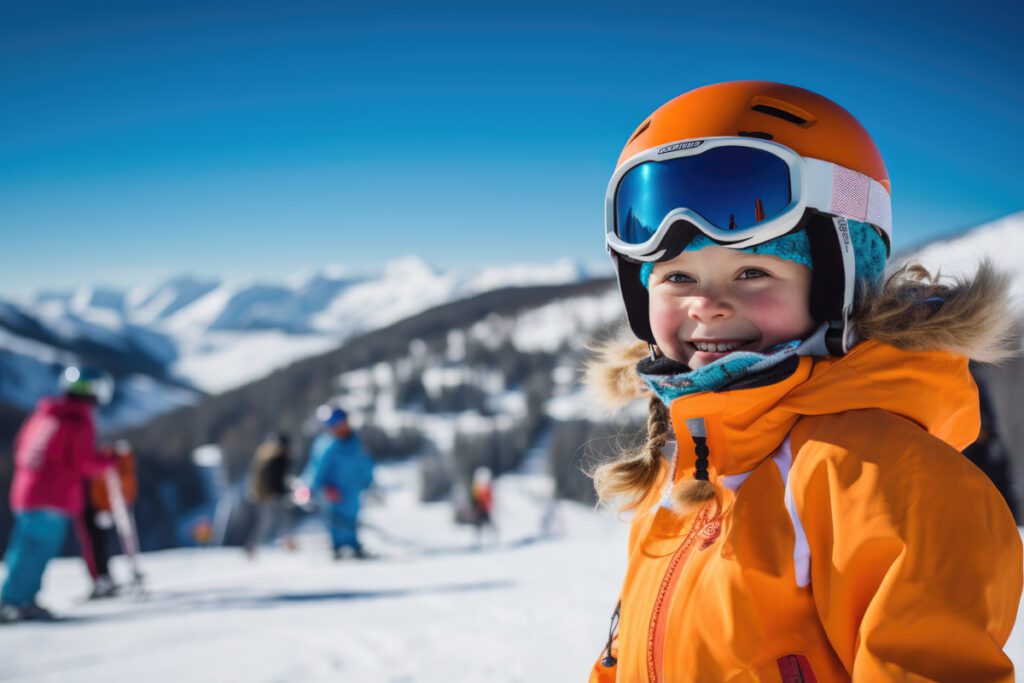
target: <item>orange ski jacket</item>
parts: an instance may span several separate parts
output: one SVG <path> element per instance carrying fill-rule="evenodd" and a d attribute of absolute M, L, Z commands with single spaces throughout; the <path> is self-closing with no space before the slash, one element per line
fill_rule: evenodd
<path fill-rule="evenodd" d="M 910 353 L 868 340 L 841 358 L 802 358 L 793 375 L 771 386 L 679 397 L 668 407 L 679 447 L 632 520 L 617 636 L 611 649 L 615 664 L 603 652 L 591 672 L 591 682 L 783 681 L 1013 681 L 1013 665 L 1002 650 L 1014 624 L 1022 585 L 1022 544 L 1014 520 L 993 484 L 960 453 L 979 432 L 978 394 L 965 357 L 941 351 Z M 715 518 L 711 504 L 683 516 L 662 503 L 673 482 L 692 475 L 695 450 L 687 429 L 687 418 L 704 418 L 713 480 L 724 490 L 723 514 Z"/>

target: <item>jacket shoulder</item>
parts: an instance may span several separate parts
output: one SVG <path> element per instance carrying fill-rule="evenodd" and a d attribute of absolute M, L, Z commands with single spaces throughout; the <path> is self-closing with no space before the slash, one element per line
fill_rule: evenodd
<path fill-rule="evenodd" d="M 793 429 L 791 436 L 793 459 L 791 481 L 798 490 L 823 482 L 830 489 L 859 492 L 879 497 L 892 506 L 928 499 L 946 506 L 952 497 L 1005 508 L 1002 498 L 987 476 L 959 451 L 909 419 L 880 409 L 866 409 L 835 414 L 803 417 Z"/>

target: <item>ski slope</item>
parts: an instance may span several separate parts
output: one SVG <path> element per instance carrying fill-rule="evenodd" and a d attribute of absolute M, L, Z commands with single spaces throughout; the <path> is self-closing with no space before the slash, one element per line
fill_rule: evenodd
<path fill-rule="evenodd" d="M 388 534 L 364 530 L 364 544 L 381 558 L 365 562 L 329 560 L 327 536 L 313 523 L 301 529 L 298 553 L 269 548 L 250 562 L 239 549 L 177 550 L 144 554 L 142 561 L 150 594 L 138 602 L 125 597 L 103 602 L 83 602 L 90 586 L 81 560 L 57 559 L 47 570 L 40 600 L 66 619 L 54 624 L 24 623 L 1 629 L 0 681 L 102 683 L 153 681 L 296 681 L 409 682 L 582 680 L 602 647 L 625 562 L 626 524 L 573 502 L 558 503 L 558 536 L 545 540 L 538 536 L 549 485 L 544 477 L 507 475 L 496 481 L 496 519 L 501 531 L 500 543 L 477 550 L 473 529 L 453 525 L 450 504 L 419 504 L 413 496 L 416 472 L 409 464 L 377 469 L 386 504 L 370 502 L 365 519 Z M 112 571 L 126 579 L 127 566 L 115 558 Z"/>
<path fill-rule="evenodd" d="M 416 471 L 410 464 L 378 469 L 386 503 L 370 503 L 366 519 L 376 528 L 364 531 L 365 544 L 381 558 L 365 562 L 328 560 L 326 534 L 310 523 L 301 530 L 299 552 L 268 549 L 250 562 L 236 549 L 178 550 L 147 554 L 142 558 L 150 593 L 138 602 L 125 597 L 105 602 L 83 602 L 89 587 L 82 561 L 68 558 L 50 564 L 40 599 L 65 618 L 56 624 L 20 624 L 1 628 L 0 680 L 30 683 L 97 683 L 185 681 L 245 682 L 348 681 L 357 683 L 583 681 L 602 646 L 625 563 L 626 522 L 577 504 L 559 502 L 557 534 L 549 539 L 538 535 L 550 483 L 541 475 L 506 475 L 496 482 L 496 516 L 502 535 L 499 543 L 477 550 L 471 529 L 453 526 L 449 504 L 419 504 L 414 497 Z M 1024 666 L 1024 634 L 1018 626 L 1007 648 L 1018 667 Z M 128 568 L 116 558 L 113 569 L 124 578 Z"/>

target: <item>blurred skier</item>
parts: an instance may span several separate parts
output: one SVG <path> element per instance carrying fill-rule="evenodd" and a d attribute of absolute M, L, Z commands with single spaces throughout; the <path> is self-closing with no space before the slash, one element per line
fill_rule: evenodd
<path fill-rule="evenodd" d="M 475 469 L 470 490 L 470 500 L 473 512 L 473 518 L 477 533 L 477 545 L 482 546 L 485 531 L 489 530 L 497 542 L 498 532 L 492 518 L 493 506 L 493 495 L 492 472 L 488 467 L 480 466 Z"/>
<path fill-rule="evenodd" d="M 92 417 L 96 404 L 109 402 L 113 391 L 113 379 L 105 373 L 70 367 L 61 375 L 62 396 L 43 398 L 19 430 L 15 443 L 15 469 L 10 492 L 10 503 L 15 516 L 15 522 L 5 557 L 8 572 L 0 598 L 0 622 L 53 619 L 53 615 L 35 602 L 46 564 L 61 552 L 69 520 L 81 514 L 83 507 L 83 483 L 89 476 L 101 474 L 114 464 L 95 449 L 96 428 Z"/>
<path fill-rule="evenodd" d="M 256 521 L 245 547 L 247 555 L 253 557 L 258 546 L 271 539 L 276 532 L 283 531 L 285 546 L 290 550 L 294 549 L 294 542 L 291 536 L 290 511 L 287 506 L 290 489 L 288 482 L 290 463 L 290 437 L 283 432 L 270 435 L 257 449 L 252 461 L 250 472 L 248 497 L 257 507 Z"/>
<path fill-rule="evenodd" d="M 294 498 L 301 505 L 307 504 L 313 496 L 320 498 L 330 534 L 335 559 L 342 559 L 347 553 L 361 559 L 367 556 L 358 538 L 360 494 L 371 485 L 373 478 L 373 462 L 362 447 L 361 442 L 350 426 L 346 412 L 338 407 L 323 404 L 315 415 L 326 430 L 313 441 L 308 463 L 300 478 L 301 485 L 296 488 Z"/>
<path fill-rule="evenodd" d="M 985 383 L 972 365 L 972 373 L 978 387 L 980 406 L 981 427 L 976 441 L 963 451 L 965 456 L 986 474 L 999 491 L 1016 519 L 1018 515 L 1015 497 L 1013 493 L 1009 469 L 1009 461 L 1004 444 L 997 430 L 996 414 Z"/>
<path fill-rule="evenodd" d="M 109 562 L 112 552 L 110 541 L 110 531 L 115 525 L 110 490 L 105 476 L 90 478 L 85 484 L 85 507 L 79 537 L 82 553 L 93 581 L 93 588 L 89 599 L 98 599 L 115 596 L 120 590 L 109 574 Z M 137 485 L 135 457 L 129 443 L 119 439 L 113 446 L 102 450 L 102 454 L 115 464 L 117 478 L 124 503 L 129 510 L 136 499 Z M 126 552 L 130 549 L 121 548 Z"/>

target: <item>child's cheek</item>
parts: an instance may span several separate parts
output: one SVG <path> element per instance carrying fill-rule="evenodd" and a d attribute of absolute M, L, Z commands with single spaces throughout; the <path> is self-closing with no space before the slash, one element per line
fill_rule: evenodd
<path fill-rule="evenodd" d="M 763 342 L 774 343 L 802 338 L 807 334 L 812 323 L 807 307 L 807 298 L 789 290 L 757 292 L 745 300 L 747 317 L 761 332 Z"/>
<path fill-rule="evenodd" d="M 686 310 L 675 300 L 667 302 L 653 295 L 650 300 L 649 310 L 651 330 L 656 343 L 663 354 L 679 362 L 685 363 L 689 361 L 689 355 L 680 339 L 682 328 L 687 320 Z"/>

